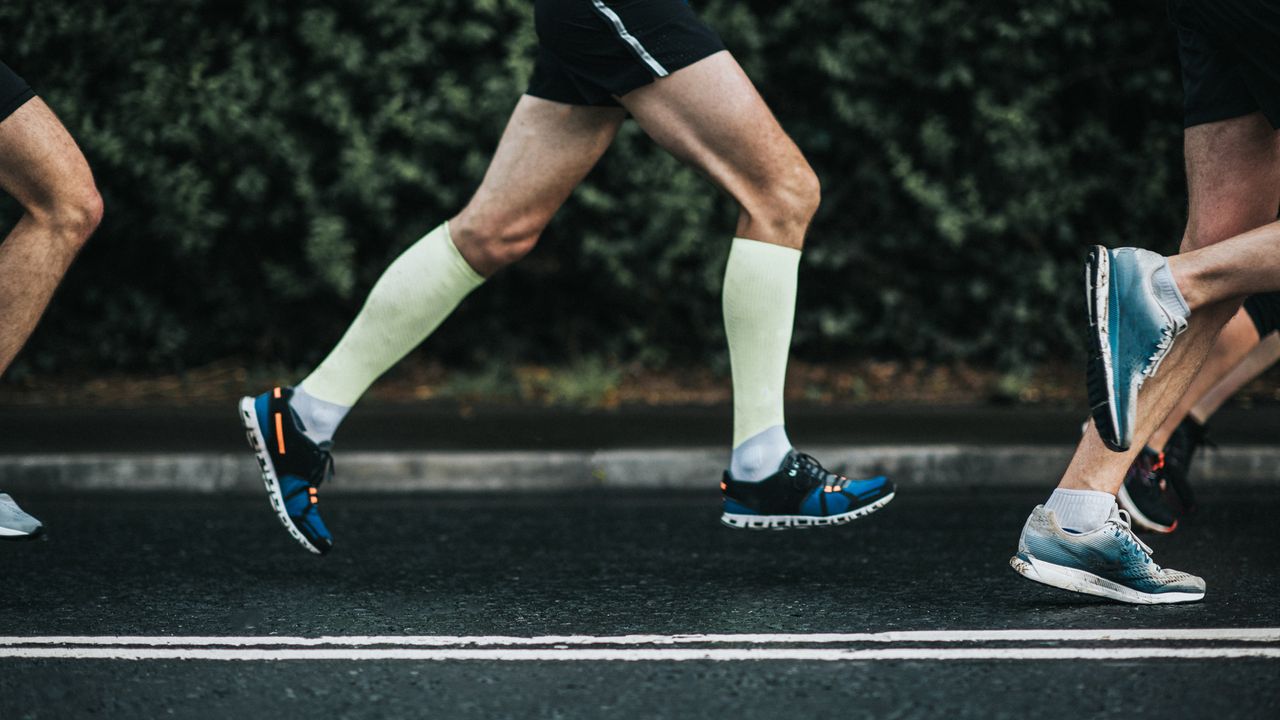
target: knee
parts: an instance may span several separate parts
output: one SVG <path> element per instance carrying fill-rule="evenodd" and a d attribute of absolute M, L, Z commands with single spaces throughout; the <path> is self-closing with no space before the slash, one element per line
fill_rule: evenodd
<path fill-rule="evenodd" d="M 519 220 L 513 221 L 464 211 L 449 222 L 450 235 L 455 245 L 466 260 L 480 274 L 487 276 L 525 257 L 535 247 L 543 227 L 544 223 Z"/>
<path fill-rule="evenodd" d="M 1215 244 L 1275 221 L 1275 209 L 1266 202 L 1260 202 L 1251 196 L 1227 198 L 1213 207 L 1211 212 L 1192 210 L 1189 214 L 1187 225 L 1180 246 L 1180 252 L 1189 252 Z"/>
<path fill-rule="evenodd" d="M 70 247 L 77 249 L 84 244 L 96 230 L 101 222 L 105 210 L 101 195 L 91 182 L 74 189 L 65 191 L 54 198 L 43 207 L 31 210 L 31 215 L 38 221 L 48 226 L 52 233 Z"/>
<path fill-rule="evenodd" d="M 799 248 L 803 242 L 804 235 L 820 204 L 821 190 L 819 179 L 807 162 L 800 160 L 775 174 L 762 194 L 743 207 L 753 223 L 772 237 L 762 239 Z"/>

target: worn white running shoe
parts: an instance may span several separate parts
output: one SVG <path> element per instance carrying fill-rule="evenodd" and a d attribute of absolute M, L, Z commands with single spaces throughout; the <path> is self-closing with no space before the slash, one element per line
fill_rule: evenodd
<path fill-rule="evenodd" d="M 8 494 L 0 493 L 0 540 L 24 540 L 39 537 L 43 531 L 43 526 L 40 521 L 23 511 Z"/>
<path fill-rule="evenodd" d="M 1186 329 L 1190 311 L 1169 270 L 1167 259 L 1159 254 L 1136 248 L 1109 249 L 1096 245 L 1090 252 L 1086 268 L 1086 300 L 1089 313 L 1090 349 L 1087 371 L 1087 390 L 1092 414 L 1102 440 L 1111 450 L 1126 451 L 1131 444 L 1137 423 L 1137 395 L 1145 380 L 1155 375 L 1178 335 Z"/>
<path fill-rule="evenodd" d="M 1153 562 L 1151 549 L 1133 533 L 1128 516 L 1123 510 L 1115 509 L 1106 523 L 1091 532 L 1074 533 L 1063 530 L 1053 512 L 1038 505 L 1032 512 L 1023 529 L 1016 554 L 1010 561 L 1012 568 L 1029 579 L 1058 588 L 1135 604 L 1156 604 L 1201 601 L 1205 592 L 1205 580 L 1183 572 L 1162 568 Z"/>

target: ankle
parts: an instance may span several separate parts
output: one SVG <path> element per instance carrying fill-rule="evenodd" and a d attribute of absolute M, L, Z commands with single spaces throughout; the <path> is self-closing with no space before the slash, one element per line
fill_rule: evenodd
<path fill-rule="evenodd" d="M 733 449 L 729 471 L 730 476 L 735 480 L 747 482 L 756 482 L 764 479 L 776 472 L 792 447 L 782 424 L 767 429 L 752 436 Z"/>
<path fill-rule="evenodd" d="M 304 384 L 294 388 L 293 394 L 289 399 L 289 405 L 300 422 L 302 432 L 312 441 L 319 444 L 331 441 L 337 429 L 351 408 L 315 397 L 306 391 Z"/>
<path fill-rule="evenodd" d="M 1105 492 L 1059 488 L 1054 490 L 1050 497 L 1044 504 L 1045 509 L 1054 512 L 1060 526 L 1065 530 L 1080 533 L 1089 532 L 1102 526 L 1110 517 L 1116 505 L 1114 495 Z"/>
<path fill-rule="evenodd" d="M 1197 309 L 1203 307 L 1206 301 L 1199 289 L 1200 285 L 1193 263 L 1188 262 L 1186 257 L 1181 255 L 1175 255 L 1167 258 L 1169 274 L 1190 311 L 1193 312 Z"/>

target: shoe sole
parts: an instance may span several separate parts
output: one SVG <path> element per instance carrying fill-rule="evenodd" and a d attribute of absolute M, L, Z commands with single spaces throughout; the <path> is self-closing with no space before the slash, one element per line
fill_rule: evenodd
<path fill-rule="evenodd" d="M 1104 246 L 1094 246 L 1090 251 L 1086 264 L 1086 300 L 1089 322 L 1089 349 L 1087 371 L 1087 393 L 1093 419 L 1102 440 L 1111 450 L 1121 452 L 1128 450 L 1129 444 L 1117 435 L 1118 419 L 1114 394 L 1114 369 L 1109 336 L 1109 305 L 1110 255 Z"/>
<path fill-rule="evenodd" d="M 1132 604 L 1168 604 L 1194 602 L 1204 599 L 1204 592 L 1173 592 L 1156 594 L 1146 593 L 1128 588 L 1085 571 L 1057 565 L 1039 560 L 1033 556 L 1017 554 L 1009 560 L 1011 567 L 1025 578 L 1046 585 L 1083 594 L 1091 595 Z"/>
<path fill-rule="evenodd" d="M 736 529 L 761 530 L 775 530 L 804 529 L 845 524 L 872 513 L 888 504 L 894 497 L 896 493 L 890 493 L 884 497 L 868 505 L 837 515 L 822 517 L 799 515 L 775 515 L 769 516 L 723 513 L 721 519 L 723 525 Z"/>
<path fill-rule="evenodd" d="M 9 528 L 0 527 L 0 541 L 15 542 L 21 542 L 44 539 L 44 528 L 42 526 L 31 532 L 20 531 Z"/>
<path fill-rule="evenodd" d="M 265 449 L 266 443 L 260 429 L 254 398 L 244 396 L 240 403 L 240 414 L 249 444 L 257 459 L 272 508 L 290 535 L 300 544 L 312 553 L 320 555 L 325 554 L 312 544 L 306 537 L 292 522 L 287 512 L 277 477 L 268 453 Z"/>
<path fill-rule="evenodd" d="M 1146 531 L 1161 534 L 1170 534 L 1177 528 L 1178 522 L 1175 518 L 1173 525 L 1165 526 L 1152 520 L 1141 512 L 1123 484 L 1117 493 L 1117 500 L 1121 508 L 1128 512 L 1133 524 Z"/>

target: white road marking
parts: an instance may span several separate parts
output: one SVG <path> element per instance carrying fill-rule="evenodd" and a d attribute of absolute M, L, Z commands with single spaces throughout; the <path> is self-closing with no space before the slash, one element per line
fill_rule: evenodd
<path fill-rule="evenodd" d="M 903 631 L 872 633 L 624 635 L 620 636 L 564 635 L 524 637 L 512 636 L 329 636 L 315 637 L 257 636 L 0 636 L 0 647 L 20 645 L 146 646 L 165 647 L 305 647 L 326 646 L 357 647 L 387 645 L 403 647 L 460 647 L 555 645 L 581 646 L 602 645 L 648 645 L 723 644 L 754 645 L 801 644 L 1039 642 L 1188 641 L 1280 643 L 1280 628 L 1215 628 L 1185 629 L 1153 628 L 1149 629 L 1066 629 Z"/>
<path fill-rule="evenodd" d="M 1111 661 L 1141 659 L 1224 659 L 1257 658 L 1280 659 L 1280 647 L 1231 647 L 928 648 L 824 649 L 786 648 L 702 649 L 669 648 L 567 649 L 545 648 L 474 649 L 346 648 L 322 649 L 237 649 L 110 647 L 0 647 L 0 658 L 51 659 L 259 661 L 320 660 L 362 661 L 498 661 L 521 662 L 572 661 L 674 662 L 691 661 L 834 661 L 1077 660 Z"/>

